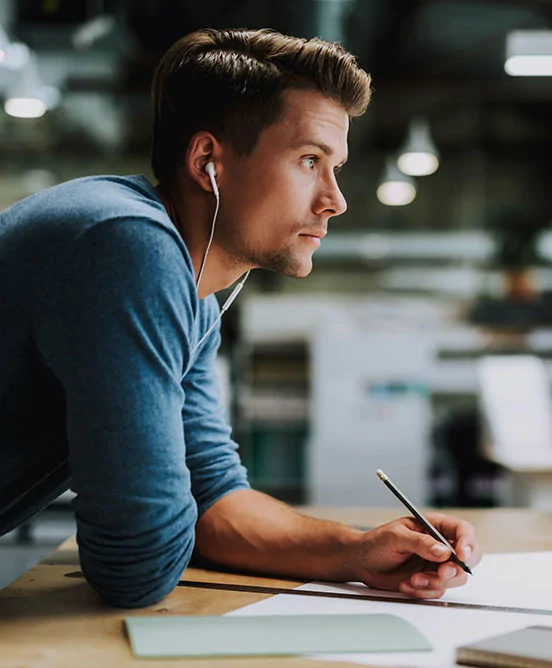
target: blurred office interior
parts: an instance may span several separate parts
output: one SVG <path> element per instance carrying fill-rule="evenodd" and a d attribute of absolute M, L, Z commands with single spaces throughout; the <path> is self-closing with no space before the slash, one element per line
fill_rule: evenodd
<path fill-rule="evenodd" d="M 316 36 L 343 43 L 373 77 L 373 98 L 366 116 L 352 123 L 349 139 L 350 159 L 339 177 L 349 211 L 330 223 L 330 231 L 314 257 L 314 270 L 307 279 L 293 280 L 262 271 L 253 272 L 241 295 L 224 318 L 220 370 L 228 414 L 253 486 L 293 504 L 353 505 L 394 505 L 394 501 L 374 473 L 380 467 L 416 502 L 426 506 L 484 507 L 514 504 L 552 508 L 547 492 L 547 427 L 552 406 L 548 395 L 552 356 L 552 253 L 550 165 L 552 141 L 552 0 L 74 0 L 0 0 L 0 142 L 0 208 L 67 179 L 93 174 L 150 174 L 149 157 L 151 114 L 149 83 L 160 54 L 178 37 L 199 27 L 267 27 L 298 36 Z M 20 530 L 0 539 L 0 587 L 74 531 L 68 494 Z M 501 460 L 497 434 L 515 434 L 514 459 Z M 531 493 L 532 478 L 519 472 L 538 472 L 539 494 Z M 526 464 L 536 440 L 542 455 Z"/>

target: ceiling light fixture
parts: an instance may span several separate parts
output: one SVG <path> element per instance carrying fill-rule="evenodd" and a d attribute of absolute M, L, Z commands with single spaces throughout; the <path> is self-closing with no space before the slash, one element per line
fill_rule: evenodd
<path fill-rule="evenodd" d="M 439 155 L 436 147 L 432 139 L 428 123 L 423 119 L 418 118 L 411 121 L 407 138 L 400 150 L 397 162 L 399 168 L 404 174 L 412 176 L 423 176 L 432 174 L 439 168 Z"/>
<path fill-rule="evenodd" d="M 7 50 L 9 46 L 9 39 L 3 28 L 0 23 L 0 65 L 5 61 L 7 54 Z"/>
<path fill-rule="evenodd" d="M 410 204 L 416 197 L 416 187 L 414 179 L 399 170 L 393 157 L 388 157 L 386 161 L 386 165 L 383 177 L 377 189 L 377 196 L 379 201 L 383 204 L 389 206 L 402 206 Z"/>
<path fill-rule="evenodd" d="M 507 73 L 512 76 L 552 76 L 552 31 L 546 30 L 516 30 L 508 33 L 506 40 L 506 58 L 504 68 Z"/>
<path fill-rule="evenodd" d="M 8 91 L 8 95 L 4 105 L 5 112 L 11 116 L 21 118 L 38 118 L 44 115 L 48 109 L 54 108 L 59 102 L 60 95 L 58 89 L 50 86 L 45 86 L 41 83 L 34 58 L 30 57 L 26 64 L 13 85 Z"/>
<path fill-rule="evenodd" d="M 30 51 L 25 44 L 18 42 L 11 42 L 8 36 L 0 23 L 0 66 L 2 69 L 13 70 L 18 70 L 24 67 L 28 59 Z"/>
<path fill-rule="evenodd" d="M 94 44 L 114 31 L 116 26 L 115 17 L 110 15 L 101 14 L 78 27 L 73 34 L 71 39 L 74 47 L 79 50 L 89 50 Z"/>

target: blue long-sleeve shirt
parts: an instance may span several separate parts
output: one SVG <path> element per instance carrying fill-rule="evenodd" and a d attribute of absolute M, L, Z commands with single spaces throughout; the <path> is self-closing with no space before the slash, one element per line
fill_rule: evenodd
<path fill-rule="evenodd" d="M 152 605 L 173 589 L 191 558 L 197 518 L 224 494 L 249 486 L 221 407 L 214 360 L 221 336 L 218 327 L 194 353 L 193 347 L 219 313 L 215 296 L 198 300 L 190 254 L 151 184 L 143 176 L 104 177 L 76 179 L 24 199 L 0 214 L 0 535 L 14 528 L 69 487 L 75 492 L 74 507 L 81 564 L 88 581 L 109 603 L 124 607 Z"/>

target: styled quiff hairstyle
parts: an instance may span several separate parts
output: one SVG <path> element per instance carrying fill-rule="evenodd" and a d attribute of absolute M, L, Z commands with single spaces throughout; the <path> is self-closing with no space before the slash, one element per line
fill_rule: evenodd
<path fill-rule="evenodd" d="M 173 179 L 193 135 L 200 130 L 210 131 L 221 141 L 228 140 L 236 154 L 247 155 L 253 150 L 262 130 L 276 122 L 283 110 L 282 93 L 287 89 L 305 89 L 318 91 L 343 107 L 351 118 L 363 115 L 370 100 L 370 77 L 357 63 L 355 57 L 338 44 L 325 42 L 317 38 L 307 39 L 286 36 L 271 30 L 226 30 L 204 29 L 189 34 L 179 40 L 165 53 L 156 69 L 153 82 L 154 114 L 152 157 L 152 169 L 159 182 L 166 183 Z"/>

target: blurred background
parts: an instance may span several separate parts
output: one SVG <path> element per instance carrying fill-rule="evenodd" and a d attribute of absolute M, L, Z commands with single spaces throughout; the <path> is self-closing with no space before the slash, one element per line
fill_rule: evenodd
<path fill-rule="evenodd" d="M 481 507 L 517 504 L 552 509 L 552 432 L 549 390 L 552 353 L 552 254 L 550 164 L 552 143 L 552 0 L 202 0 L 0 0 L 0 209 L 43 188 L 83 175 L 143 173 L 150 178 L 151 75 L 162 53 L 180 36 L 200 27 L 270 27 L 289 34 L 341 42 L 373 76 L 373 98 L 366 116 L 353 122 L 349 138 L 350 158 L 339 179 L 350 208 L 331 224 L 308 278 L 296 281 L 261 271 L 253 272 L 243 293 L 223 319 L 223 345 L 219 364 L 228 413 L 253 486 L 294 504 L 345 505 L 392 505 L 396 503 L 374 474 L 380 467 L 417 503 L 434 506 Z M 66 496 L 21 530 L 0 540 L 0 587 L 75 530 Z"/>

